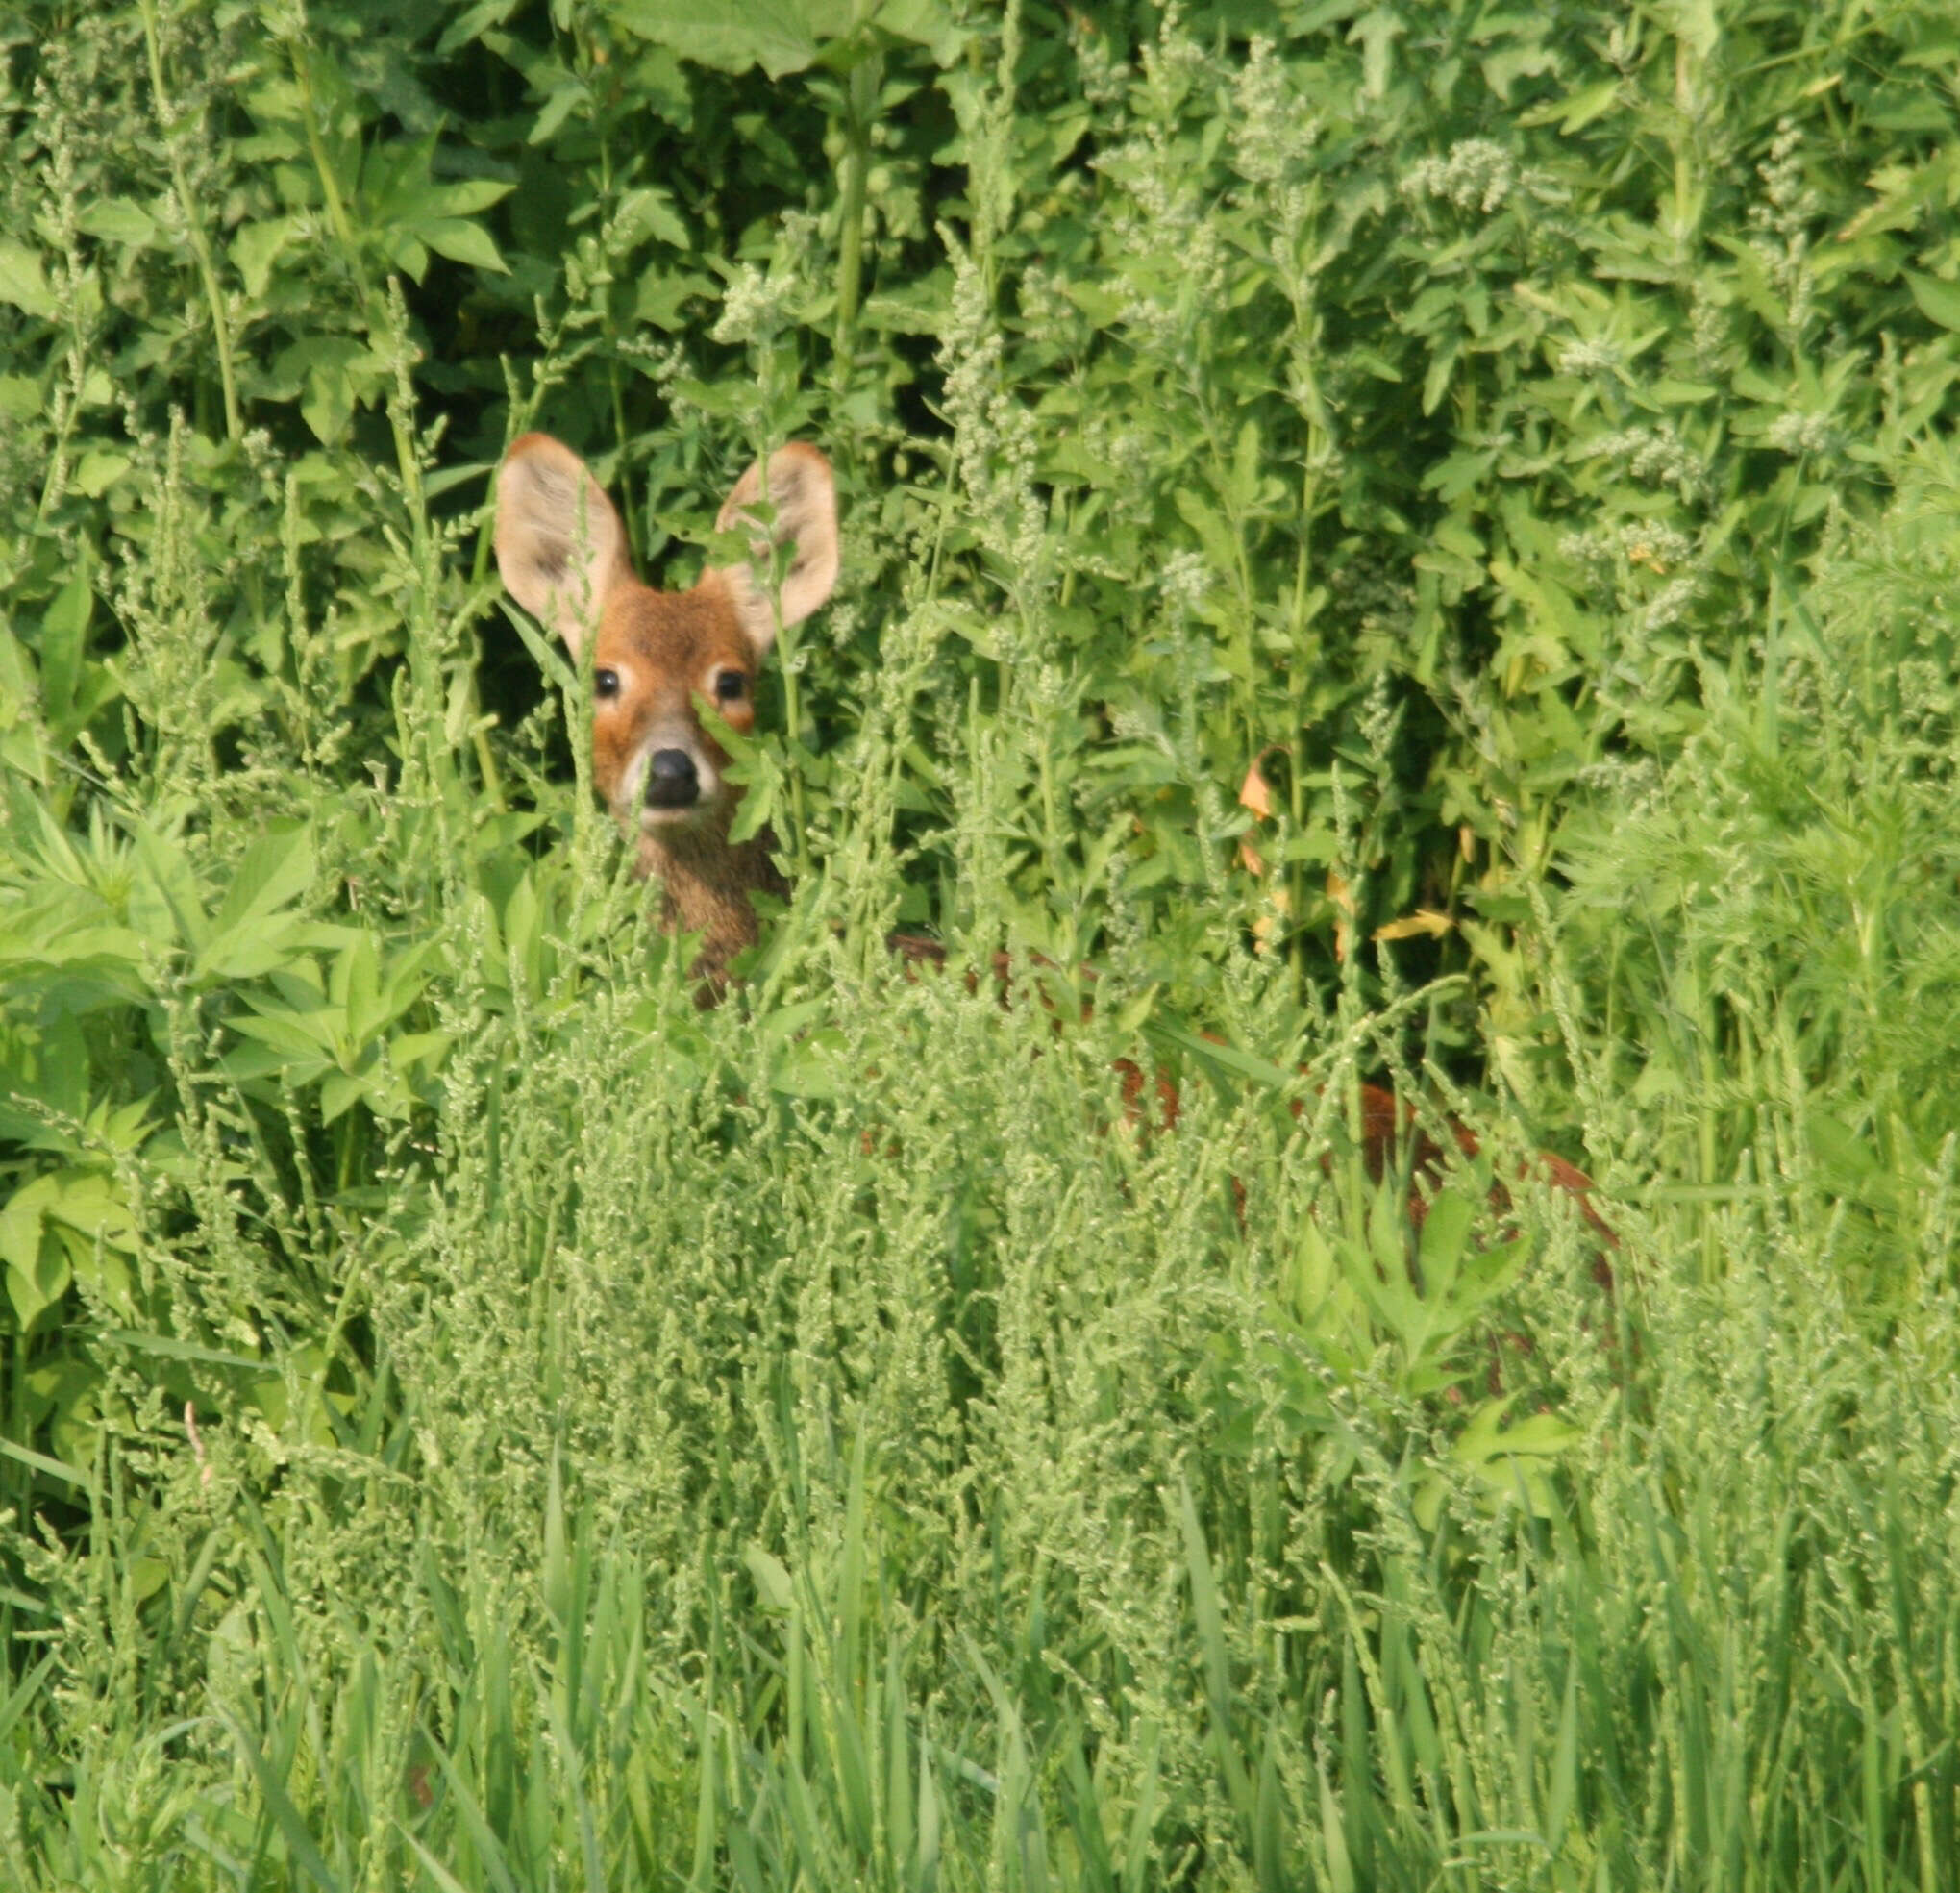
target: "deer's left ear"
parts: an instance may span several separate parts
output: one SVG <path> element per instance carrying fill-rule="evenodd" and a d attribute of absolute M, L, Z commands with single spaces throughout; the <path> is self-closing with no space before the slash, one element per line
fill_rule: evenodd
<path fill-rule="evenodd" d="M 500 571 L 512 597 L 528 611 L 560 635 L 577 661 L 588 631 L 597 623 L 608 595 L 633 579 L 624 528 L 603 490 L 577 453 L 549 436 L 533 433 L 517 439 L 509 450 L 496 477 L 495 549 Z"/>
<path fill-rule="evenodd" d="M 778 627 L 798 624 L 824 604 L 833 589 L 839 567 L 836 500 L 831 471 L 823 454 L 808 443 L 789 442 L 745 473 L 719 512 L 717 531 L 754 528 L 752 561 L 720 569 L 751 644 L 758 658 L 771 648 Z M 776 549 L 791 547 L 790 560 L 774 601 L 771 587 Z M 766 519 L 757 511 L 764 501 L 774 516 Z"/>

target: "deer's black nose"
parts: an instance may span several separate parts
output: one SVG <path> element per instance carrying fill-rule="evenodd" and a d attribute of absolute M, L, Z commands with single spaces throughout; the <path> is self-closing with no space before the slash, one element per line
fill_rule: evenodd
<path fill-rule="evenodd" d="M 694 760 L 686 751 L 671 748 L 656 750 L 651 757 L 645 786 L 645 802 L 650 808 L 674 809 L 691 807 L 699 798 L 699 783 Z"/>

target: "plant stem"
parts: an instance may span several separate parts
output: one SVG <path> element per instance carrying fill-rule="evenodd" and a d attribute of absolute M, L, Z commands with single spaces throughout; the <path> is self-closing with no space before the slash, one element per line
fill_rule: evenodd
<path fill-rule="evenodd" d="M 139 0 L 156 112 L 171 172 L 173 187 L 186 226 L 213 326 L 228 440 L 237 442 L 243 432 L 237 394 L 231 336 L 211 247 L 187 181 L 176 134 L 176 122 L 164 83 L 156 0 Z"/>
<path fill-rule="evenodd" d="M 864 217 L 871 131 L 881 81 L 882 59 L 874 54 L 863 57 L 851 70 L 846 84 L 845 150 L 842 170 L 842 199 L 835 338 L 835 381 L 840 387 L 849 382 L 853 355 L 856 324 L 861 296 Z"/>

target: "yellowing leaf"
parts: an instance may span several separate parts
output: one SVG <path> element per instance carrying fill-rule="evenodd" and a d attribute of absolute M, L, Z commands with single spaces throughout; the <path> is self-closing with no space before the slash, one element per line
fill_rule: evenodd
<path fill-rule="evenodd" d="M 1454 922 L 1451 916 L 1436 909 L 1420 909 L 1413 913 L 1384 924 L 1375 931 L 1373 937 L 1377 942 L 1390 942 L 1422 935 L 1438 938 L 1453 930 Z"/>

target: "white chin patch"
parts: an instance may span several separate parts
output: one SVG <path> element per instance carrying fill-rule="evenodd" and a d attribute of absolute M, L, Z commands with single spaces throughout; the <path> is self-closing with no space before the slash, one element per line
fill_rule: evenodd
<path fill-rule="evenodd" d="M 711 806 L 707 800 L 699 800 L 692 805 L 682 808 L 657 808 L 640 804 L 637 809 L 638 827 L 644 834 L 665 829 L 698 826 L 706 819 Z"/>

